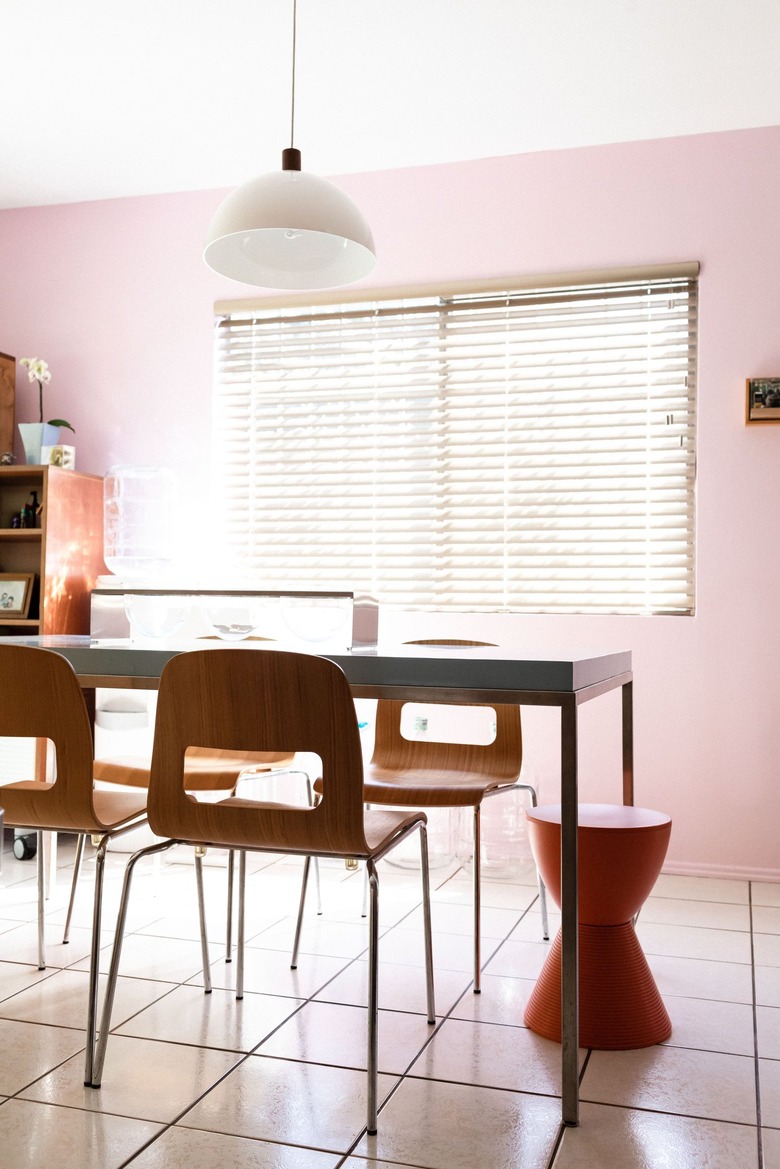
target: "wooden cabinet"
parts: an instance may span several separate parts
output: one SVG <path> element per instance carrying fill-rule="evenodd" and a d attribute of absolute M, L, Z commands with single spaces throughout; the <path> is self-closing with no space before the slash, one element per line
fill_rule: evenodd
<path fill-rule="evenodd" d="M 13 451 L 16 361 L 14 357 L 0 352 L 0 453 Z"/>
<path fill-rule="evenodd" d="M 90 593 L 99 575 L 106 572 L 103 560 L 103 481 L 101 477 L 50 466 L 0 466 L 0 573 L 7 577 L 11 574 L 34 574 L 29 610 L 26 617 L 7 617 L 0 608 L 0 635 L 88 633 L 90 620 Z M 31 499 L 36 492 L 39 511 L 33 528 L 14 528 L 11 521 Z"/>

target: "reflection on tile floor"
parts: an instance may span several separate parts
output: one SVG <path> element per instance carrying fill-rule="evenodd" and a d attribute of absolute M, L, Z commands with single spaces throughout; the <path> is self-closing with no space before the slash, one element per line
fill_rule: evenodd
<path fill-rule="evenodd" d="M 245 998 L 234 1000 L 235 962 L 225 962 L 226 893 L 224 859 L 213 855 L 205 866 L 213 994 L 204 995 L 192 866 L 185 850 L 137 874 L 103 1083 L 99 1091 L 82 1085 L 91 892 L 85 875 L 68 947 L 60 944 L 74 848 L 66 836 L 59 841 L 57 881 L 47 904 L 47 971 L 37 971 L 35 863 L 17 861 L 6 847 L 0 886 L 0 1148 L 8 1165 L 54 1169 L 199 1169 L 221 1163 L 243 1169 L 594 1169 L 699 1169 L 780 1169 L 780 884 L 661 875 L 637 928 L 672 1019 L 673 1034 L 665 1044 L 635 1052 L 582 1052 L 581 1124 L 562 1131 L 560 1123 L 560 1048 L 525 1029 L 522 1012 L 549 947 L 542 939 L 534 872 L 529 863 L 510 880 L 484 882 L 483 993 L 471 993 L 471 877 L 455 864 L 433 870 L 437 1024 L 427 1024 L 418 876 L 412 869 L 381 868 L 379 1132 L 365 1135 L 366 930 L 362 876 L 332 862 L 321 865 L 323 915 L 310 900 L 297 971 L 288 968 L 301 862 L 255 857 L 249 862 Z M 125 856 L 109 854 L 102 959 L 107 964 Z"/>

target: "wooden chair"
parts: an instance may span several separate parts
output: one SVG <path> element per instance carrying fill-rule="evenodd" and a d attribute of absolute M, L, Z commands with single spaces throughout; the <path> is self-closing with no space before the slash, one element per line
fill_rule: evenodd
<path fill-rule="evenodd" d="M 292 769 L 294 756 L 288 753 L 212 751 L 191 747 L 185 761 L 186 789 L 192 793 L 211 794 L 223 791 L 234 793 L 242 780 L 265 776 L 278 772 L 302 775 L 305 780 L 308 802 L 313 803 L 313 791 L 308 773 Z M 93 774 L 96 783 L 147 790 L 149 784 L 150 762 L 134 756 L 106 760 L 95 760 Z M 63 936 L 63 945 L 69 942 L 70 928 L 87 835 L 78 836 L 71 888 Z M 232 919 L 235 851 L 229 849 L 227 867 L 226 960 L 232 962 Z M 322 913 L 319 868 L 315 861 L 318 913 Z M 252 636 L 246 641 L 271 643 L 273 638 Z M 216 641 L 221 640 L 216 634 L 204 636 L 198 640 Z"/>
<path fill-rule="evenodd" d="M 518 782 L 522 761 L 522 737 L 520 711 L 516 705 L 497 704 L 493 709 L 496 716 L 495 740 L 486 745 L 466 744 L 406 739 L 401 732 L 403 701 L 380 699 L 377 704 L 375 742 L 372 758 L 365 775 L 364 798 L 369 805 L 433 808 L 473 807 L 474 993 L 481 991 L 481 948 L 480 815 L 482 802 L 489 797 L 527 791 L 534 807 L 537 803 L 537 793 L 532 785 Z M 472 641 L 435 639 L 409 642 L 405 644 L 449 647 L 486 647 L 489 643 Z M 537 868 L 543 936 L 549 938 L 545 889 Z"/>
<path fill-rule="evenodd" d="M 93 752 L 91 726 L 84 698 L 72 666 L 61 656 L 49 650 L 27 646 L 0 645 L 0 736 L 50 741 L 54 751 L 54 781 L 27 780 L 0 786 L 0 801 L 7 826 L 36 830 L 38 837 L 37 859 L 38 891 L 38 967 L 45 970 L 44 906 L 45 886 L 43 831 L 66 831 L 93 835 L 97 842 L 87 1027 L 87 1079 L 91 1073 L 91 1057 L 94 1046 L 98 983 L 103 880 L 107 845 L 111 839 L 146 822 L 146 793 L 96 792 L 93 782 Z"/>
<path fill-rule="evenodd" d="M 377 1111 L 378 955 L 378 860 L 413 831 L 420 830 L 428 1008 L 429 1023 L 435 1022 L 426 821 L 425 813 L 369 812 L 363 804 L 363 763 L 355 708 L 346 678 L 336 663 L 310 655 L 277 651 L 228 649 L 181 653 L 167 664 L 161 677 L 149 790 L 149 824 L 157 835 L 170 838 L 141 850 L 130 859 L 126 873 L 92 1079 L 94 1087 L 101 1082 L 131 883 L 137 861 L 180 842 L 238 849 L 241 855 L 237 997 L 243 996 L 243 884 L 245 850 L 365 860 L 368 869 L 370 886 L 368 1026 L 368 1131 L 376 1133 Z M 300 807 L 230 796 L 216 803 L 196 802 L 185 791 L 184 757 L 188 747 L 239 751 L 312 752 L 318 756 L 322 767 L 321 797 L 314 807 Z"/>

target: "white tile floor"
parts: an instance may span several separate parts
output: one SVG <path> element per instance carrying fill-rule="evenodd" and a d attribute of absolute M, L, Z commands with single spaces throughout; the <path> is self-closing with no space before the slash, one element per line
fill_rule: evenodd
<path fill-rule="evenodd" d="M 59 944 L 73 847 L 61 839 L 58 883 L 48 903 L 48 970 L 36 969 L 35 862 L 16 862 L 7 848 L 0 886 L 0 1161 L 17 1169 L 185 1169 L 226 1165 L 248 1169 L 379 1169 L 402 1166 L 451 1169 L 780 1169 L 780 885 L 662 876 L 639 921 L 639 935 L 672 1018 L 673 1034 L 666 1044 L 637 1052 L 583 1052 L 581 1124 L 560 1131 L 560 1049 L 523 1028 L 522 1009 L 545 955 L 531 866 L 513 882 L 485 882 L 484 981 L 480 997 L 470 991 L 470 879 L 455 866 L 434 870 L 437 1026 L 427 1025 L 417 873 L 384 866 L 381 877 L 380 1094 L 383 1102 L 377 1137 L 365 1136 L 365 1049 L 366 941 L 361 878 L 340 864 L 322 865 L 324 916 L 309 910 L 298 971 L 288 969 L 300 865 L 256 856 L 250 862 L 246 996 L 240 1003 L 233 998 L 234 965 L 224 962 L 225 870 L 212 855 L 206 874 L 212 941 L 213 995 L 203 995 L 193 873 L 189 863 L 156 863 L 139 872 L 102 1088 L 85 1088 L 82 1081 L 91 888 L 86 877 L 70 945 Z M 124 857 L 110 857 L 106 924 L 115 912 Z"/>

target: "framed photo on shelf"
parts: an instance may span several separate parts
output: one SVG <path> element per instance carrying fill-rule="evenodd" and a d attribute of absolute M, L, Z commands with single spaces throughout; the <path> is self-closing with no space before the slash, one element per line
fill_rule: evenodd
<path fill-rule="evenodd" d="M 771 422 L 780 422 L 780 377 L 746 379 L 746 423 Z"/>
<path fill-rule="evenodd" d="M 9 618 L 27 618 L 29 612 L 35 573 L 0 573 L 0 623 Z"/>

